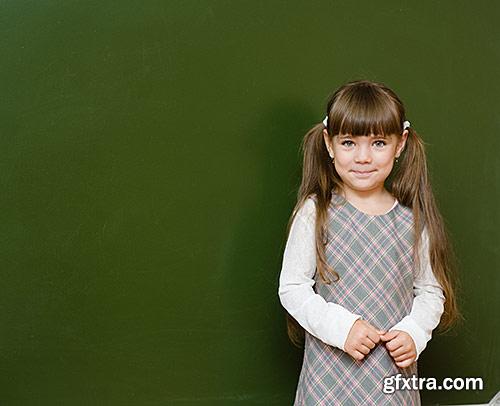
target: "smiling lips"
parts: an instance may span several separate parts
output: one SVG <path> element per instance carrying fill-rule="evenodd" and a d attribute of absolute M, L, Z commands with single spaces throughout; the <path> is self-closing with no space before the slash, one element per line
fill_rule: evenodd
<path fill-rule="evenodd" d="M 371 175 L 376 170 L 369 170 L 361 171 L 351 170 L 356 176 L 361 177 L 367 177 Z"/>

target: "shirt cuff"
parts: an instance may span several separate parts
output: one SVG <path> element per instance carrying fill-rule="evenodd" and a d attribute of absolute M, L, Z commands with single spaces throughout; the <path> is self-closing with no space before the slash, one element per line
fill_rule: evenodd
<path fill-rule="evenodd" d="M 424 331 L 418 325 L 410 316 L 405 316 L 402 320 L 395 325 L 389 329 L 389 331 L 398 330 L 403 331 L 409 334 L 413 340 L 415 344 L 417 354 L 415 362 L 418 360 L 421 353 L 425 348 L 427 344 L 428 340 L 426 336 Z"/>
<path fill-rule="evenodd" d="M 338 327 L 338 331 L 336 335 L 338 343 L 337 347 L 341 349 L 346 352 L 345 348 L 345 344 L 350 331 L 355 321 L 361 318 L 361 315 L 354 314 L 346 311 L 344 315 L 339 322 Z"/>

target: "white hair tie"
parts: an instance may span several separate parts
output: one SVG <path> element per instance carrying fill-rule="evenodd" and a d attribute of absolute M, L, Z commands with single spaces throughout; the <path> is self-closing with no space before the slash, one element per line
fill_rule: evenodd
<path fill-rule="evenodd" d="M 403 126 L 403 130 L 405 130 L 405 129 L 410 127 L 410 122 L 406 120 L 405 122 L 404 120 Z M 324 126 L 327 127 L 328 121 L 328 115 L 326 116 L 325 117 L 323 121 Z"/>

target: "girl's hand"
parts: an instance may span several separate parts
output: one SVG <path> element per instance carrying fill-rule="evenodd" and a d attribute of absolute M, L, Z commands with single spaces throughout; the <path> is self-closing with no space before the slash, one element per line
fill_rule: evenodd
<path fill-rule="evenodd" d="M 353 325 L 347 337 L 344 347 L 346 352 L 355 359 L 361 361 L 380 340 L 380 335 L 385 333 L 377 329 L 365 320 L 357 319 Z"/>
<path fill-rule="evenodd" d="M 403 368 L 410 366 L 416 360 L 416 347 L 414 341 L 408 333 L 398 330 L 392 330 L 380 336 L 382 341 L 386 342 L 386 347 L 398 367 Z"/>

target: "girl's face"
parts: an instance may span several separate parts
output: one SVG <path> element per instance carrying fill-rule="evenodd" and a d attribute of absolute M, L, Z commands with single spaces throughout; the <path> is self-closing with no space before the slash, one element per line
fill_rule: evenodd
<path fill-rule="evenodd" d="M 380 192 L 384 187 L 384 183 L 391 172 L 395 158 L 399 157 L 405 145 L 408 131 L 404 131 L 401 137 L 393 135 L 383 137 L 375 135 L 350 137 L 350 135 L 334 136 L 331 142 L 327 132 L 323 130 L 324 139 L 330 155 L 334 157 L 334 164 L 337 172 L 343 181 L 344 187 L 359 192 Z"/>

